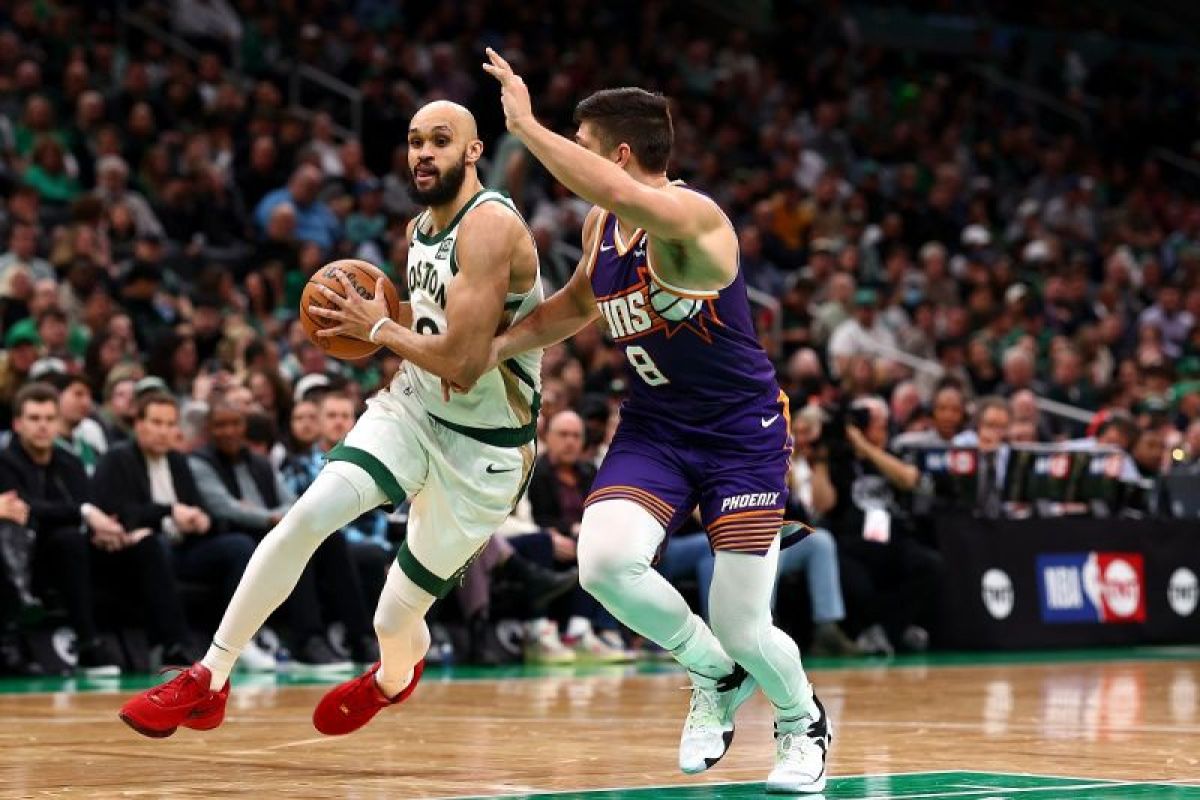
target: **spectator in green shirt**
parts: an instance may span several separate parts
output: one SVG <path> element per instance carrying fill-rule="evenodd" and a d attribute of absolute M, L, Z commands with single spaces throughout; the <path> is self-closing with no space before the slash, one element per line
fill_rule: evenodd
<path fill-rule="evenodd" d="M 24 181 L 35 189 L 44 202 L 64 205 L 75 199 L 82 191 L 77 179 L 67 172 L 62 145 L 52 137 L 41 137 L 33 146 L 32 162 L 23 175 Z"/>

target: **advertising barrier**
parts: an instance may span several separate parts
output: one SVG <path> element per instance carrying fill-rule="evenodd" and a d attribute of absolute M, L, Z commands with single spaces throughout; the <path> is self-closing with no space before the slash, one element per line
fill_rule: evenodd
<path fill-rule="evenodd" d="M 996 649 L 1073 646 L 1200 643 L 1200 525 L 1192 521 L 1112 520 L 1073 518 L 1014 520 L 985 520 L 964 514 L 939 516 L 935 522 L 938 543 L 948 565 L 941 631 L 947 647 Z"/>

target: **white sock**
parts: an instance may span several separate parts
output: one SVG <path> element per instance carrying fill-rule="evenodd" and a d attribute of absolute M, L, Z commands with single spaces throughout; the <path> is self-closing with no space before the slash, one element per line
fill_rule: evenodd
<path fill-rule="evenodd" d="M 223 687 L 234 667 L 242 649 L 219 643 L 215 637 L 200 663 L 211 671 L 210 691 L 220 691 Z"/>
<path fill-rule="evenodd" d="M 375 678 L 376 685 L 382 695 L 390 700 L 407 688 L 411 682 L 416 670 L 410 669 L 405 677 L 399 684 L 399 688 L 394 691 L 390 691 L 383 686 L 380 682 L 379 673 L 377 672 Z"/>
<path fill-rule="evenodd" d="M 688 669 L 694 683 L 701 685 L 714 685 L 717 681 L 733 672 L 735 666 L 733 661 L 725 652 L 717 639 L 701 618 L 694 614 L 689 617 L 679 634 L 661 645 L 672 653 L 676 661 Z"/>
<path fill-rule="evenodd" d="M 380 645 L 381 665 L 375 676 L 376 683 L 385 696 L 392 698 L 404 690 L 412 680 L 414 665 L 426 655 L 430 645 L 430 633 L 424 618 L 436 598 L 412 582 L 394 562 L 390 569 L 375 613 L 374 622 Z"/>
<path fill-rule="evenodd" d="M 785 708 L 775 707 L 774 711 L 777 729 L 783 733 L 794 731 L 804 722 L 811 720 L 815 720 L 819 712 L 814 701 L 814 694 L 810 682 L 806 691 L 802 692 L 799 700 L 791 706 Z"/>

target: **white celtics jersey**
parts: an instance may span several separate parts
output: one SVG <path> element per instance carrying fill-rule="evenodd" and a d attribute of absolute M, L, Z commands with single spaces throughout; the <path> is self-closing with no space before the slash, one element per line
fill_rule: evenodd
<path fill-rule="evenodd" d="M 452 393 L 449 402 L 444 401 L 439 377 L 410 363 L 405 363 L 405 370 L 428 412 L 439 422 L 485 442 L 513 447 L 525 444 L 533 438 L 540 398 L 541 348 L 507 360 L 483 375 L 468 393 Z M 413 316 L 413 330 L 423 334 L 440 334 L 447 330 L 446 305 L 451 282 L 458 269 L 455 254 L 459 223 L 471 209 L 488 202 L 500 202 L 521 218 L 511 200 L 501 193 L 485 189 L 474 196 L 443 231 L 430 235 L 431 217 L 427 210 L 417 218 L 408 256 L 407 280 Z M 508 324 L 513 324 L 531 313 L 545 298 L 539 269 L 529 292 L 507 295 L 503 320 Z"/>

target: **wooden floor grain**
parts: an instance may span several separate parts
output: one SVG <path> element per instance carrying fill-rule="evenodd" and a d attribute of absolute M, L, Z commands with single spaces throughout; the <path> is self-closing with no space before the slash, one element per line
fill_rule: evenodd
<path fill-rule="evenodd" d="M 225 797 L 369 799 L 498 795 L 538 791 L 763 780 L 773 760 L 769 708 L 760 694 L 741 711 L 736 744 L 720 765 L 699 778 L 677 774 L 676 741 L 688 699 L 682 674 L 628 675 L 618 671 L 610 676 L 448 681 L 431 674 L 405 706 L 385 711 L 364 730 L 343 738 L 322 737 L 311 727 L 310 714 L 324 687 L 235 687 L 226 723 L 208 734 L 182 730 L 166 741 L 141 738 L 116 720 L 123 694 L 67 693 L 0 696 L 0 796 L 7 798 Z M 813 677 L 834 721 L 833 775 L 944 770 L 1008 771 L 1119 779 L 1200 782 L 1200 663 L 1171 661 L 948 667 L 873 668 L 815 672 Z"/>

